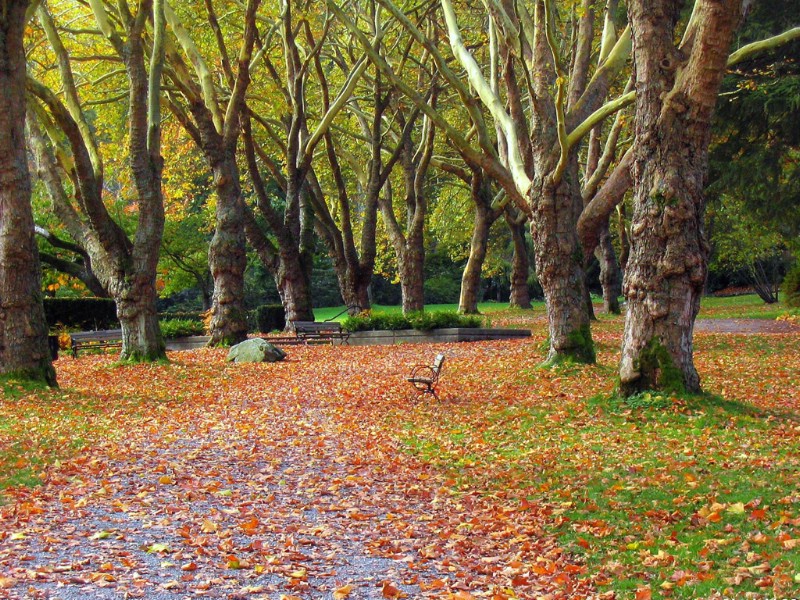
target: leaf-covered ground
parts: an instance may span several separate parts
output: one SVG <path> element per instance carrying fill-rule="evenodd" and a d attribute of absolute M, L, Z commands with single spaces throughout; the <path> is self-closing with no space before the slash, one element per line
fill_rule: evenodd
<path fill-rule="evenodd" d="M 117 366 L 110 354 L 58 360 L 60 390 L 45 393 L 8 389 L 0 411 L 0 563 L 0 598 L 396 598 L 624 598 L 791 597 L 800 587 L 800 334 L 760 335 L 697 334 L 696 359 L 710 397 L 688 399 L 643 395 L 625 404 L 612 397 L 621 321 L 604 319 L 594 328 L 599 366 L 539 370 L 545 334 L 542 317 L 509 312 L 493 317 L 493 324 L 532 324 L 535 336 L 530 340 L 423 346 L 367 347 L 291 347 L 286 363 L 251 365 L 228 365 L 220 349 L 172 353 L 167 365 Z M 430 361 L 439 349 L 448 354 L 440 402 L 415 396 L 404 379 L 413 364 Z"/>

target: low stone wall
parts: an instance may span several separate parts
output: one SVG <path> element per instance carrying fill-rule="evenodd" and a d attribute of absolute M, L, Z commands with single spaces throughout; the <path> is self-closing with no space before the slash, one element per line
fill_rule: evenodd
<path fill-rule="evenodd" d="M 471 328 L 448 328 L 428 331 L 420 331 L 412 329 L 392 331 L 387 330 L 353 332 L 348 339 L 350 345 L 358 346 L 363 345 L 387 345 L 405 343 L 444 343 L 523 338 L 531 336 L 531 330 L 509 329 Z"/>
<path fill-rule="evenodd" d="M 350 345 L 356 346 L 373 345 L 387 345 L 405 343 L 443 343 L 511 339 L 530 337 L 532 331 L 517 329 L 463 328 L 448 328 L 428 331 L 408 330 L 391 331 L 387 330 L 355 332 L 351 334 L 348 341 Z M 191 336 L 166 340 L 166 348 L 171 351 L 180 350 L 187 350 L 205 347 L 209 340 L 209 336 Z M 287 339 L 292 344 L 296 343 L 295 338 L 290 338 L 283 336 L 279 341 L 266 337 L 265 339 L 277 345 L 285 344 Z M 339 345 L 338 339 L 335 344 Z"/>
<path fill-rule="evenodd" d="M 166 349 L 171 351 L 180 350 L 187 350 L 205 347 L 210 339 L 210 336 L 187 336 L 189 337 L 184 337 L 169 339 L 165 340 Z"/>

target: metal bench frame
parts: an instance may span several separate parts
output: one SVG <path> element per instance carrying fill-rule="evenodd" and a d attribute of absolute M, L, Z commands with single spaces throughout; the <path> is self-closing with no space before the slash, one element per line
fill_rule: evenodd
<path fill-rule="evenodd" d="M 438 384 L 445 359 L 444 353 L 439 353 L 435 358 L 432 365 L 417 365 L 413 367 L 410 375 L 406 380 L 419 392 L 433 395 L 438 401 L 439 399 L 436 389 Z"/>

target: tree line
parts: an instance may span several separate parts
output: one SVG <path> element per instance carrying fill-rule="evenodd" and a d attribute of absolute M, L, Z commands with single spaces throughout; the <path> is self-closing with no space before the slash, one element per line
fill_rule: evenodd
<path fill-rule="evenodd" d="M 122 359 L 153 360 L 165 357 L 157 312 L 157 269 L 165 227 L 165 187 L 174 186 L 187 152 L 202 156 L 204 172 L 213 185 L 213 235 L 209 245 L 211 345 L 229 345 L 245 339 L 244 278 L 248 246 L 275 281 L 288 320 L 313 320 L 311 280 L 315 244 L 321 243 L 330 257 L 344 303 L 366 309 L 376 264 L 378 229 L 382 227 L 395 255 L 405 313 L 423 309 L 425 230 L 432 195 L 445 179 L 466 188 L 474 211 L 469 255 L 461 285 L 460 311 L 476 313 L 481 274 L 493 223 L 504 220 L 515 243 L 511 304 L 528 307 L 525 230 L 533 240 L 535 270 L 546 300 L 549 340 L 547 363 L 595 361 L 585 269 L 591 257 L 598 257 L 607 308 L 615 311 L 620 290 L 627 301 L 620 378 L 625 395 L 648 389 L 700 390 L 692 355 L 692 331 L 708 269 L 708 244 L 704 230 L 705 192 L 712 117 L 725 72 L 800 37 L 798 27 L 731 49 L 743 16 L 741 0 L 654 1 L 584 0 L 398 2 L 394 0 L 279 1 L 245 0 L 140 1 L 3 0 L 0 33 L 0 187 L 0 355 L 3 372 L 56 383 L 46 344 L 36 232 L 73 251 L 78 259 L 63 268 L 115 301 L 123 333 Z M 634 196 L 631 223 L 623 249 L 624 284 L 610 235 L 611 219 L 628 191 Z M 48 199 L 47 209 L 67 240 L 33 223 L 30 176 Z"/>

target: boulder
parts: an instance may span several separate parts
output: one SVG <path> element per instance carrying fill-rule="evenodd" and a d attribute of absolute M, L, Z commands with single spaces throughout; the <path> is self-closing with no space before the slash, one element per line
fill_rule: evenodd
<path fill-rule="evenodd" d="M 240 343 L 230 348 L 227 358 L 226 360 L 239 363 L 246 362 L 277 362 L 282 360 L 286 357 L 286 353 L 279 348 L 260 338 L 253 338 Z"/>

